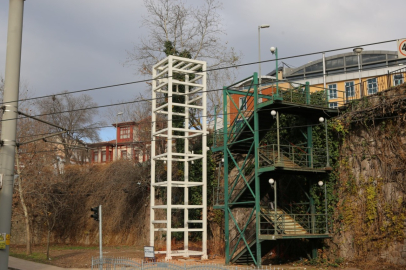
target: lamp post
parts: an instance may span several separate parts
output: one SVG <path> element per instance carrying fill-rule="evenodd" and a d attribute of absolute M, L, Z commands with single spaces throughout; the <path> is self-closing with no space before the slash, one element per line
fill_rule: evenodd
<path fill-rule="evenodd" d="M 275 118 L 276 118 L 277 126 L 277 158 L 277 163 L 279 167 L 281 162 L 280 155 L 281 157 L 280 148 L 280 142 L 279 125 L 279 112 L 274 110 L 272 110 L 271 113 L 272 117 Z"/>
<path fill-rule="evenodd" d="M 362 47 L 358 47 L 353 49 L 353 52 L 357 54 L 358 58 L 358 64 L 359 78 L 360 92 L 360 96 L 363 97 L 363 93 L 361 79 L 361 67 L 360 56 L 363 50 L 363 48 Z"/>
<path fill-rule="evenodd" d="M 274 233 L 275 235 L 278 234 L 277 231 L 278 226 L 277 207 L 277 192 L 276 181 L 272 178 L 271 177 L 268 181 L 271 186 L 274 190 L 274 213 L 275 225 L 275 229 Z"/>
<path fill-rule="evenodd" d="M 118 138 L 118 116 L 123 115 L 123 112 L 118 112 L 116 116 L 116 139 L 115 152 L 115 156 L 116 156 L 115 160 L 118 160 L 118 142 L 117 144 Z"/>
<path fill-rule="evenodd" d="M 278 69 L 278 51 L 277 47 L 271 47 L 270 50 L 272 54 L 275 54 L 276 62 L 275 60 L 276 64 L 276 92 L 277 90 L 276 96 L 279 97 L 278 79 L 279 72 Z"/>
<path fill-rule="evenodd" d="M 259 61 L 258 59 L 259 63 L 258 62 L 259 66 L 259 91 L 260 89 L 259 93 L 262 94 L 261 89 L 261 62 L 260 45 L 260 29 L 263 28 L 268 28 L 271 26 L 269 25 L 262 25 L 258 26 L 258 53 Z"/>

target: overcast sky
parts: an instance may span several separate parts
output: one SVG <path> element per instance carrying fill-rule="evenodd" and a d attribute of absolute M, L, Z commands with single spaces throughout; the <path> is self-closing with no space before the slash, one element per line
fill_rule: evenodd
<path fill-rule="evenodd" d="M 21 77 L 22 81 L 28 85 L 31 96 L 39 96 L 56 93 L 66 90 L 70 91 L 134 81 L 145 78 L 136 75 L 135 70 L 123 66 L 126 56 L 126 50 L 131 50 L 139 38 L 145 36 L 146 32 L 141 25 L 142 16 L 146 14 L 142 0 L 25 0 Z M 221 13 L 223 20 L 223 27 L 227 34 L 222 38 L 243 55 L 242 63 L 258 61 L 258 25 L 270 24 L 271 28 L 261 30 L 261 52 L 262 60 L 273 59 L 269 51 L 269 46 L 277 46 L 280 57 L 295 55 L 402 38 L 406 37 L 404 26 L 404 15 L 406 4 L 404 0 L 305 0 L 285 0 L 281 1 L 261 0 L 223 0 L 224 7 Z M 145 83 L 94 91 L 89 93 L 99 105 L 115 103 L 121 100 L 134 98 L 135 94 L 146 89 Z M 4 78 L 9 0 L 0 0 L 0 76 Z M 257 64 L 239 69 L 238 78 L 246 78 L 259 68 Z M 292 65 L 298 66 L 321 57 L 321 56 L 292 59 L 284 61 Z M 367 49 L 397 50 L 395 43 L 365 47 Z M 114 139 L 114 129 L 105 129 L 102 133 L 102 139 Z M 275 65 L 271 62 L 262 65 L 263 74 L 272 70 Z M 201 0 L 185 0 L 191 3 L 197 3 Z"/>

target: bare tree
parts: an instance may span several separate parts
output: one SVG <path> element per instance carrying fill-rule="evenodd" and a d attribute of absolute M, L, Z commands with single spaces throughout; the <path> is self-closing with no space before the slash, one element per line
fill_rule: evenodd
<path fill-rule="evenodd" d="M 214 69 L 208 73 L 208 89 L 220 89 L 224 85 L 235 79 L 235 69 L 230 68 L 224 69 L 220 69 L 225 67 L 234 66 L 240 62 L 241 54 L 235 52 L 234 48 L 230 47 L 221 38 L 226 34 L 222 27 L 222 20 L 219 12 L 222 8 L 222 4 L 216 0 L 205 0 L 203 4 L 199 6 L 195 6 L 182 0 L 143 0 L 148 14 L 143 19 L 143 27 L 148 28 L 148 36 L 140 38 L 139 43 L 135 45 L 133 49 L 127 52 L 127 58 L 125 65 L 136 66 L 138 74 L 149 75 L 151 74 L 152 65 L 166 57 L 165 48 L 165 42 L 171 42 L 175 51 L 184 52 L 189 52 L 191 59 L 198 59 L 207 61 L 209 69 Z M 221 90 L 208 92 L 209 108 L 209 112 L 214 112 L 214 106 L 222 106 Z"/>
<path fill-rule="evenodd" d="M 66 92 L 62 95 L 56 96 L 40 100 L 37 104 L 40 111 L 48 121 L 68 130 L 66 133 L 58 135 L 56 143 L 60 143 L 63 152 L 65 164 L 69 164 L 72 160 L 77 163 L 81 163 L 82 162 L 76 154 L 73 146 L 85 145 L 84 141 L 95 141 L 99 140 L 98 131 L 97 127 L 102 123 L 98 122 L 94 122 L 93 119 L 97 114 L 97 104 L 93 102 L 92 97 L 86 94 L 82 94 L 77 96 L 71 95 Z M 51 132 L 58 130 L 57 128 L 49 127 Z"/>

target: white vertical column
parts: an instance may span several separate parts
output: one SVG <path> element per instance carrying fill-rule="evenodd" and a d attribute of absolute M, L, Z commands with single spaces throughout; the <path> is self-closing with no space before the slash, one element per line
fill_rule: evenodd
<path fill-rule="evenodd" d="M 207 91 L 206 82 L 207 75 L 206 70 L 206 62 L 202 66 L 203 73 L 202 84 L 203 84 L 202 95 L 203 114 L 202 119 L 202 130 L 206 132 L 202 134 L 202 152 L 203 156 L 202 165 L 202 180 L 203 184 L 202 209 L 203 213 L 202 218 L 203 233 L 202 240 L 202 253 L 203 251 L 202 259 L 208 259 L 207 252 L 207 96 L 206 89 Z"/>
<path fill-rule="evenodd" d="M 151 208 L 151 222 L 150 226 L 151 230 L 150 241 L 152 246 L 154 239 L 154 231 L 159 229 L 154 228 L 155 224 L 166 224 L 166 251 L 156 253 L 166 253 L 166 260 L 172 259 L 172 256 L 182 256 L 187 257 L 191 255 L 201 255 L 203 259 L 207 258 L 207 144 L 207 128 L 206 117 L 207 113 L 206 84 L 206 74 L 195 70 L 206 70 L 205 62 L 173 56 L 169 56 L 154 66 L 153 74 L 155 81 L 153 81 L 152 128 L 153 140 L 156 140 L 163 137 L 167 140 L 165 153 L 157 153 L 151 149 L 151 174 L 151 207 L 157 209 L 166 209 L 166 220 L 154 220 L 155 211 Z M 155 206 L 156 179 L 155 172 L 158 160 L 165 160 L 167 168 L 167 181 L 159 183 L 160 187 L 167 188 L 166 199 L 162 206 Z M 191 159 L 196 160 L 202 159 L 202 183 L 191 181 L 189 172 Z M 195 231 L 202 232 L 202 237 L 203 241 L 202 250 L 194 251 L 189 249 L 189 231 Z M 172 254 L 171 246 L 172 230 L 178 232 L 184 232 L 184 237 L 183 250 L 178 250 Z M 190 188 L 202 186 L 202 203 L 198 205 L 190 205 L 189 198 Z M 183 205 L 172 205 L 172 185 L 184 188 L 184 201 Z M 202 130 L 197 130 L 190 126 L 190 106 L 199 111 L 202 123 Z M 197 133 L 202 133 L 202 154 L 189 153 L 189 148 L 192 138 L 196 138 Z M 183 210 L 184 215 L 182 228 L 172 228 L 172 208 Z M 182 178 L 172 181 L 172 169 L 174 160 L 183 164 L 183 183 L 179 182 Z M 156 125 L 156 118 L 159 113 L 167 116 L 167 125 L 166 130 L 154 135 L 159 129 Z M 185 97 L 184 105 L 178 101 L 176 106 L 180 106 L 184 108 L 184 113 L 174 112 L 172 107 L 175 102 L 173 99 L 174 95 Z M 180 133 L 175 136 L 174 131 L 173 120 L 174 115 L 182 115 L 185 117 L 184 122 L 184 127 L 176 127 L 176 133 Z M 157 104 L 155 99 L 158 92 L 164 93 L 168 97 L 165 105 L 158 111 L 154 111 L 164 104 Z M 190 209 L 202 209 L 202 220 L 190 220 Z M 183 140 L 184 150 L 180 153 L 173 149 L 175 137 Z M 202 77 L 198 80 L 193 80 L 192 86 L 188 85 L 190 82 L 190 74 L 196 73 L 195 76 Z M 171 77 L 177 74 L 185 76 L 185 80 L 175 80 Z M 202 224 L 202 228 L 189 228 L 191 222 L 195 223 Z M 163 83 L 157 83 L 157 79 L 165 81 L 166 86 L 158 88 Z M 183 86 L 185 90 L 184 93 L 177 91 Z M 190 91 L 196 89 L 200 91 L 190 94 Z M 190 101 L 196 101 L 197 104 L 189 104 Z M 153 141 L 151 147 L 155 147 L 156 143 Z"/>
<path fill-rule="evenodd" d="M 154 209 L 155 203 L 155 187 L 154 185 L 156 181 L 155 177 L 156 173 L 156 162 L 154 158 L 156 154 L 156 140 L 155 142 L 156 137 L 153 135 L 156 131 L 156 111 L 155 113 L 156 105 L 156 98 L 157 96 L 155 90 L 157 84 L 156 77 L 156 71 L 154 68 L 152 71 L 153 80 L 152 81 L 152 99 L 151 130 L 151 150 L 150 148 L 151 156 L 151 178 L 150 209 L 150 246 L 154 246 L 154 240 L 155 236 L 154 225 L 155 213 Z"/>
<path fill-rule="evenodd" d="M 172 139 L 173 133 L 172 127 L 173 129 L 173 116 L 172 112 L 173 94 L 173 77 L 172 64 L 173 60 L 171 55 L 168 58 L 168 106 L 167 110 L 168 114 L 168 125 L 167 134 L 168 138 L 167 145 L 167 214 L 167 224 L 166 247 L 166 255 L 165 260 L 169 260 L 172 259 L 171 254 L 171 249 L 172 215 L 172 157 L 173 159 L 172 152 L 173 143 Z"/>
<path fill-rule="evenodd" d="M 184 165 L 184 179 L 185 183 L 184 192 L 184 206 L 185 204 L 184 213 L 184 249 L 187 257 L 189 257 L 188 251 L 189 239 L 188 231 L 189 227 L 189 222 L 188 224 L 189 216 L 189 212 L 187 207 L 189 204 L 189 185 L 188 187 L 189 179 L 189 159 L 188 155 L 189 151 L 189 131 L 185 131 L 184 148 L 184 152 L 186 153 Z M 185 106 L 185 129 L 189 130 L 190 123 L 189 116 L 189 108 Z M 189 100 L 189 86 L 185 85 L 185 104 L 188 104 Z M 185 75 L 185 82 L 189 82 L 189 75 Z"/>

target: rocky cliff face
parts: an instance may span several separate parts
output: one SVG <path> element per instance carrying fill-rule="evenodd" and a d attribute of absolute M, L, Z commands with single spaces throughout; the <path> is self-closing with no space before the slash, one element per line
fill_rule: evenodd
<path fill-rule="evenodd" d="M 337 166 L 337 196 L 338 202 L 335 215 L 335 235 L 332 240 L 331 251 L 346 259 L 365 259 L 369 261 L 380 260 L 401 265 L 406 265 L 406 182 L 405 176 L 406 168 L 406 84 L 399 86 L 350 104 L 345 112 L 335 120 L 336 129 L 340 134 L 342 141 L 339 151 L 340 155 Z"/>

